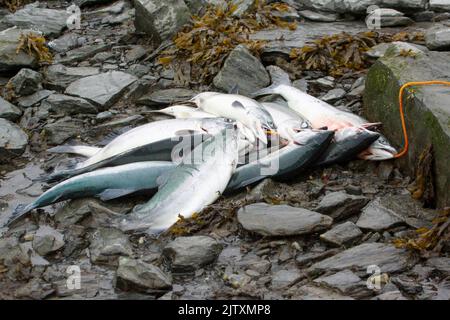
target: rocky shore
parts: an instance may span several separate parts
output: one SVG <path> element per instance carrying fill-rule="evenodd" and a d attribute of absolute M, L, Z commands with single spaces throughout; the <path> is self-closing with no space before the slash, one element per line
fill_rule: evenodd
<path fill-rule="evenodd" d="M 144 202 L 146 197 L 131 197 L 105 202 L 95 199 L 80 199 L 36 210 L 24 220 L 0 230 L 0 299 L 315 299 L 450 300 L 450 272 L 448 216 L 450 177 L 450 89 L 443 86 L 416 90 L 407 107 L 407 119 L 412 142 L 410 152 L 404 159 L 381 162 L 357 161 L 314 170 L 290 181 L 266 180 L 237 194 L 227 195 L 191 219 L 183 221 L 156 240 L 145 236 L 130 236 L 111 226 L 111 217 L 130 212 L 134 205 Z M 17 9 L 0 7 L 0 227 L 7 220 L 17 205 L 30 202 L 48 187 L 37 179 L 42 175 L 69 166 L 81 158 L 45 153 L 49 147 L 66 144 L 105 145 L 110 138 L 140 124 L 165 118 L 149 112 L 190 98 L 196 93 L 208 90 L 230 91 L 237 84 L 242 94 L 249 94 L 272 83 L 266 67 L 276 64 L 288 72 L 295 86 L 337 107 L 383 123 L 382 131 L 398 149 L 403 144 L 397 101 L 399 87 L 406 82 L 418 80 L 450 80 L 450 0 L 288 0 L 271 17 L 277 23 L 248 34 L 248 40 L 258 44 L 258 53 L 246 42 L 232 48 L 217 66 L 217 72 L 200 81 L 193 62 L 176 60 L 167 61 L 163 58 L 174 53 L 173 38 L 190 23 L 192 14 L 201 16 L 208 4 L 221 5 L 219 0 L 117 0 L 75 0 L 81 11 L 79 29 L 67 28 L 67 22 L 75 15 L 65 10 L 73 3 L 58 0 L 29 3 Z M 374 18 L 378 26 L 375 32 L 391 37 L 348 57 L 344 66 L 322 69 L 301 67 L 295 63 L 295 51 L 313 43 L 326 45 L 328 37 L 344 32 L 354 36 L 368 31 Z M 413 196 L 412 185 L 420 183 L 417 172 L 423 172 L 423 180 L 431 178 L 434 197 L 428 202 Z M 235 1 L 233 17 L 239 18 L 256 9 L 254 0 Z M 421 155 L 430 143 L 433 147 L 433 168 L 425 172 L 418 166 Z M 426 246 L 420 248 L 417 231 L 431 234 Z M 29 32 L 39 32 L 46 40 L 40 48 L 38 39 L 24 38 Z M 360 53 L 363 58 L 359 68 L 353 68 Z"/>

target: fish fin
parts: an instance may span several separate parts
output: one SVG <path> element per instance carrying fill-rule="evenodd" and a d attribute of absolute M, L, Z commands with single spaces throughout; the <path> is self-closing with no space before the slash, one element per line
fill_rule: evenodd
<path fill-rule="evenodd" d="M 123 196 L 131 194 L 137 191 L 136 189 L 107 189 L 97 195 L 101 201 L 107 201 L 122 197 Z"/>
<path fill-rule="evenodd" d="M 361 125 L 361 127 L 368 130 L 373 129 L 377 129 L 382 126 L 382 122 L 377 122 L 375 123 L 366 123 Z"/>
<path fill-rule="evenodd" d="M 232 104 L 232 106 L 236 108 L 240 108 L 245 109 L 245 107 L 242 103 L 238 101 L 234 101 Z"/>
<path fill-rule="evenodd" d="M 230 89 L 228 93 L 231 94 L 239 94 L 239 86 L 236 82 L 236 85 L 235 83 L 231 89 Z"/>
<path fill-rule="evenodd" d="M 291 82 L 288 74 L 282 69 L 276 66 L 272 65 L 266 68 L 270 75 L 273 84 L 268 87 L 259 90 L 251 94 L 252 97 L 256 97 L 264 95 L 274 94 L 278 94 L 277 89 L 280 85 L 286 85 L 290 86 Z"/>
<path fill-rule="evenodd" d="M 54 153 L 63 153 L 76 154 L 87 157 L 90 157 L 97 153 L 102 148 L 87 146 L 82 145 L 74 146 L 68 145 L 64 145 L 62 146 L 58 146 L 48 149 L 47 152 Z"/>
<path fill-rule="evenodd" d="M 29 212 L 34 209 L 34 206 L 31 204 L 25 205 L 27 204 L 19 204 L 15 209 L 12 214 L 8 221 L 6 223 L 7 227 L 8 226 L 22 217 Z"/>

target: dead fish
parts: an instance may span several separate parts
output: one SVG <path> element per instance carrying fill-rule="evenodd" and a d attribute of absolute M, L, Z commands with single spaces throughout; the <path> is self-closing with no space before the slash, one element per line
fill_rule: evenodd
<path fill-rule="evenodd" d="M 238 167 L 232 177 L 227 187 L 227 191 L 234 191 L 261 180 L 268 177 L 276 177 L 281 178 L 292 177 L 306 169 L 329 145 L 334 135 L 334 131 L 318 130 L 304 130 L 294 135 L 294 141 L 290 143 L 286 146 L 262 158 L 245 165 Z"/>
<path fill-rule="evenodd" d="M 54 173 L 47 177 L 42 178 L 46 181 L 56 181 L 68 178 L 75 175 L 91 171 L 100 167 L 120 165 L 133 162 L 142 161 L 171 161 L 173 156 L 173 148 L 189 136 L 191 143 L 195 144 L 200 143 L 205 136 L 216 134 L 232 124 L 221 118 L 209 118 L 207 119 L 174 119 L 152 122 L 135 128 L 124 133 L 113 140 L 104 147 L 89 158 L 84 161 L 77 164 L 72 168 Z M 49 151 L 58 151 L 58 148 L 54 148 Z"/>
<path fill-rule="evenodd" d="M 270 71 L 273 83 L 270 87 L 257 91 L 254 96 L 273 94 L 279 94 L 286 100 L 290 108 L 292 109 L 310 122 L 313 128 L 321 128 L 326 127 L 330 130 L 338 130 L 349 127 L 368 128 L 372 127 L 374 123 L 369 123 L 364 119 L 352 113 L 341 111 L 325 102 L 310 95 L 292 86 L 288 75 L 282 70 L 275 66 L 267 67 Z M 373 143 L 366 152 L 361 154 L 361 157 L 366 160 L 381 160 L 392 159 L 396 153 L 396 150 L 388 144 L 386 139 L 380 135 L 381 141 Z"/>
<path fill-rule="evenodd" d="M 181 217 L 188 218 L 202 210 L 217 199 L 225 189 L 236 167 L 238 154 L 238 131 L 237 127 L 233 130 L 225 130 L 196 147 L 191 153 L 192 157 L 185 158 L 182 163 L 162 179 L 160 188 L 150 201 L 145 204 L 136 207 L 134 211 L 120 222 L 120 228 L 126 232 L 143 232 L 153 235 L 157 235 L 171 227 Z"/>
<path fill-rule="evenodd" d="M 236 94 L 225 94 L 213 92 L 205 92 L 197 95 L 191 99 L 201 110 L 222 117 L 235 120 L 240 122 L 251 130 L 256 137 L 266 144 L 267 140 L 266 134 L 263 129 L 272 130 L 276 130 L 276 127 L 270 114 L 262 107 L 260 103 L 250 98 Z"/>
<path fill-rule="evenodd" d="M 103 168 L 76 176 L 62 182 L 54 186 L 45 192 L 34 201 L 27 205 L 19 205 L 14 212 L 8 223 L 9 224 L 21 217 L 32 210 L 70 199 L 75 199 L 85 197 L 97 197 L 104 201 L 117 198 L 137 192 L 148 191 L 157 188 L 157 178 L 167 171 L 176 167 L 175 163 L 162 161 L 144 161 L 113 167 Z"/>

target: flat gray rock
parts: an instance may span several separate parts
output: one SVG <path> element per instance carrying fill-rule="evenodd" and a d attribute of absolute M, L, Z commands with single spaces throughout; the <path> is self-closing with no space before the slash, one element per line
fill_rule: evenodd
<path fill-rule="evenodd" d="M 342 98 L 346 95 L 346 91 L 340 88 L 335 88 L 337 89 L 333 89 L 326 93 L 321 99 L 324 101 L 331 103 L 336 101 Z"/>
<path fill-rule="evenodd" d="M 63 234 L 56 230 L 48 226 L 40 226 L 36 232 L 34 236 L 32 244 L 33 248 L 39 255 L 44 256 L 50 253 L 57 251 L 63 247 L 65 243 Z"/>
<path fill-rule="evenodd" d="M 19 70 L 22 68 L 36 68 L 38 64 L 37 59 L 33 56 L 28 55 L 25 51 L 21 50 L 17 53 L 16 52 L 17 47 L 19 43 L 19 39 L 21 34 L 30 32 L 30 30 L 23 30 L 16 28 L 10 28 L 0 32 L 0 72 L 8 71 L 9 72 Z"/>
<path fill-rule="evenodd" d="M 13 121 L 17 120 L 22 115 L 22 111 L 18 108 L 16 106 L 0 97 L 0 118 L 3 118 L 8 120 Z"/>
<path fill-rule="evenodd" d="M 448 0 L 431 0 L 429 1 L 430 9 L 434 11 L 438 11 L 449 12 L 450 10 L 450 1 Z"/>
<path fill-rule="evenodd" d="M 314 264 L 308 269 L 308 273 L 313 274 L 319 274 L 324 272 L 339 271 L 346 269 L 350 269 L 358 275 L 367 275 L 367 268 L 372 265 L 375 265 L 379 267 L 382 273 L 394 273 L 403 271 L 413 265 L 414 259 L 407 250 L 395 248 L 393 245 L 378 243 L 365 243 L 344 251 L 336 255 L 321 261 Z"/>
<path fill-rule="evenodd" d="M 28 143 L 28 137 L 24 131 L 20 127 L 13 123 L 5 119 L 0 118 L 0 162 L 7 161 L 14 157 L 19 156 L 24 152 L 26 147 Z"/>
<path fill-rule="evenodd" d="M 179 237 L 172 241 L 164 247 L 162 254 L 170 266 L 171 270 L 176 273 L 192 272 L 215 261 L 222 250 L 222 245 L 212 238 L 207 236 L 193 236 L 189 237 Z"/>
<path fill-rule="evenodd" d="M 369 202 L 369 199 L 363 196 L 357 196 L 348 194 L 342 191 L 337 192 L 332 192 L 325 195 L 315 209 L 318 212 L 328 215 L 337 220 L 345 218 L 360 212 L 363 207 Z"/>
<path fill-rule="evenodd" d="M 395 212 L 389 209 L 384 207 L 379 197 L 370 203 L 363 209 L 361 214 L 356 224 L 359 228 L 375 231 L 382 231 L 387 229 L 398 225 L 404 222 Z"/>
<path fill-rule="evenodd" d="M 350 13 L 362 14 L 366 13 L 369 6 L 375 5 L 381 7 L 385 7 L 408 11 L 409 12 L 414 12 L 425 9 L 427 2 L 426 0 L 305 0 L 301 2 L 305 7 L 317 10 L 327 11 L 327 12 Z"/>
<path fill-rule="evenodd" d="M 285 205 L 269 205 L 265 203 L 256 203 L 241 208 L 238 212 L 238 220 L 244 229 L 266 236 L 286 236 L 308 234 L 327 229 L 332 225 L 333 219 L 327 216 L 305 209 L 293 207 Z"/>
<path fill-rule="evenodd" d="M 300 16 L 301 16 L 311 21 L 322 22 L 334 22 L 339 20 L 339 14 L 327 12 L 314 11 L 310 10 L 302 10 L 298 12 Z"/>
<path fill-rule="evenodd" d="M 354 298 L 366 298 L 371 295 L 372 295 L 372 291 L 367 288 L 366 280 L 365 282 L 358 276 L 350 270 L 344 270 L 328 276 L 320 277 L 314 280 L 314 283 L 318 284 L 318 285 L 334 289 L 345 295 L 351 296 Z"/>
<path fill-rule="evenodd" d="M 96 114 L 98 111 L 96 107 L 89 102 L 82 98 L 75 97 L 61 94 L 52 94 L 43 102 L 49 105 L 51 111 L 60 114 L 68 115 L 81 114 Z"/>
<path fill-rule="evenodd" d="M 378 58 L 383 57 L 386 53 L 388 49 L 393 50 L 397 53 L 399 53 L 403 50 L 410 51 L 415 54 L 422 54 L 427 51 L 428 51 L 426 47 L 418 45 L 405 42 L 395 41 L 397 42 L 385 43 L 381 43 L 372 47 L 372 48 L 365 53 L 368 56 L 372 58 Z"/>
<path fill-rule="evenodd" d="M 83 121 L 66 116 L 66 117 L 57 120 L 57 121 L 44 125 L 44 133 L 48 143 L 51 145 L 57 145 L 61 144 L 67 140 L 82 133 L 83 131 L 84 125 Z"/>
<path fill-rule="evenodd" d="M 45 72 L 45 78 L 48 84 L 53 87 L 63 90 L 71 83 L 79 79 L 90 76 L 100 74 L 99 68 L 91 67 L 67 67 L 61 64 L 55 64 L 48 67 Z"/>
<path fill-rule="evenodd" d="M 450 27 L 437 26 L 435 27 L 430 29 L 425 33 L 425 37 L 426 45 L 430 50 L 446 50 L 450 49 Z"/>
<path fill-rule="evenodd" d="M 12 26 L 16 26 L 20 28 L 37 30 L 48 36 L 58 36 L 67 25 L 67 21 L 69 14 L 64 10 L 49 9 L 37 7 L 35 2 L 4 17 L 3 22 Z"/>
<path fill-rule="evenodd" d="M 235 85 L 237 85 L 241 94 L 246 95 L 250 94 L 269 85 L 270 83 L 270 79 L 269 75 L 260 61 L 250 53 L 248 49 L 243 45 L 239 45 L 231 52 L 225 61 L 222 68 L 213 80 L 214 86 L 228 93 Z"/>
<path fill-rule="evenodd" d="M 339 246 L 345 245 L 349 244 L 362 237 L 363 233 L 353 222 L 348 221 L 334 227 L 330 230 L 320 236 L 321 239 L 332 244 Z"/>
<path fill-rule="evenodd" d="M 272 277 L 271 287 L 276 290 L 279 289 L 284 289 L 290 286 L 291 286 L 299 280 L 305 276 L 297 269 L 289 269 L 287 270 L 280 270 L 274 273 Z"/>
<path fill-rule="evenodd" d="M 17 99 L 18 106 L 19 106 L 23 108 L 28 108 L 33 106 L 37 104 L 50 95 L 54 93 L 54 91 L 52 90 L 48 90 L 44 89 L 36 92 L 30 95 L 21 97 Z"/>
<path fill-rule="evenodd" d="M 112 45 L 106 44 L 99 43 L 101 44 L 92 44 L 84 45 L 81 47 L 70 50 L 66 52 L 64 56 L 59 58 L 55 59 L 55 63 L 67 64 L 86 60 L 92 57 L 98 53 L 109 49 Z"/>
<path fill-rule="evenodd" d="M 151 36 L 156 40 L 161 42 L 166 40 L 170 40 L 181 28 L 190 21 L 190 12 L 183 0 L 168 0 L 163 2 L 156 0 L 134 0 L 135 14 L 134 24 L 138 32 L 144 32 Z"/>
<path fill-rule="evenodd" d="M 144 105 L 153 106 L 175 104 L 173 103 L 179 102 L 186 101 L 192 98 L 197 92 L 187 89 L 181 88 L 171 88 L 169 89 L 157 90 L 149 94 L 145 95 L 138 99 L 137 103 Z"/>
<path fill-rule="evenodd" d="M 138 79 L 134 76 L 120 71 L 111 71 L 109 72 L 86 77 L 75 81 L 70 84 L 65 91 L 66 94 L 77 96 L 93 102 L 99 105 L 103 108 L 109 107 L 119 99 L 123 91 L 130 85 Z"/>
<path fill-rule="evenodd" d="M 137 259 L 133 259 L 125 257 L 120 257 L 119 264 L 116 275 L 116 287 L 125 291 L 134 291 L 150 293 L 169 290 L 172 286 L 172 279 L 164 273 L 161 269 L 151 264 L 149 264 Z"/>
<path fill-rule="evenodd" d="M 132 255 L 132 247 L 127 236 L 117 229 L 111 228 L 98 228 L 92 236 L 91 242 L 89 247 L 92 263 L 97 264 L 117 265 L 120 256 L 128 256 Z"/>

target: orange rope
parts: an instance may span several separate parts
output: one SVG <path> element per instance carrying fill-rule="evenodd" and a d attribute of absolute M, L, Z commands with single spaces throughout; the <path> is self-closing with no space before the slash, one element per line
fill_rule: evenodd
<path fill-rule="evenodd" d="M 434 81 L 409 82 L 408 82 L 401 87 L 399 93 L 399 108 L 404 138 L 404 145 L 403 150 L 396 154 L 394 158 L 399 158 L 405 155 L 408 151 L 409 146 L 408 135 L 407 133 L 405 120 L 403 106 L 403 102 L 404 90 L 409 87 L 414 86 L 440 85 L 443 85 L 450 86 L 450 82 L 436 80 Z"/>

